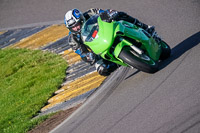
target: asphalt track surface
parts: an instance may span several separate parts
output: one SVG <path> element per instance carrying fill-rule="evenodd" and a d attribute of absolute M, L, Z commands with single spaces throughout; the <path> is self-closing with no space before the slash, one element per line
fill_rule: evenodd
<path fill-rule="evenodd" d="M 175 0 L 171 1 L 163 0 L 129 0 L 119 1 L 104 0 L 100 1 L 86 0 L 85 1 L 79 0 L 68 1 L 60 0 L 55 1 L 51 0 L 44 0 L 41 2 L 38 0 L 29 1 L 21 0 L 16 1 L 6 0 L 1 0 L 0 9 L 0 29 L 4 29 L 12 27 L 21 27 L 30 25 L 57 22 L 63 19 L 65 12 L 72 8 L 77 8 L 84 10 L 93 7 L 97 7 L 105 9 L 110 8 L 124 11 L 144 22 L 150 25 L 155 25 L 157 31 L 172 49 L 172 56 L 167 60 L 160 64 L 160 71 L 154 74 L 147 74 L 133 69 L 121 68 L 109 77 L 99 90 L 94 93 L 78 110 L 60 125 L 51 132 L 57 133 L 65 132 L 74 133 L 148 133 L 200 133 L 200 127 L 200 57 L 200 4 L 200 0 Z"/>

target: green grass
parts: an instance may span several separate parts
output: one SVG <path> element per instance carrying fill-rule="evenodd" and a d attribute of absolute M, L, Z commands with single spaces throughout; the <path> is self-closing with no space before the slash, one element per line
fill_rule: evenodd
<path fill-rule="evenodd" d="M 58 89 L 58 88 L 62 83 L 65 76 L 65 71 L 67 67 L 67 63 L 63 58 L 58 55 L 48 52 L 43 52 L 39 50 L 15 49 L 5 49 L 0 51 L 0 133 L 17 133 L 26 132 L 41 121 L 46 119 L 46 116 L 38 119 L 33 119 L 33 117 L 37 115 L 41 108 L 46 104 L 48 99 L 52 96 L 53 92 Z"/>

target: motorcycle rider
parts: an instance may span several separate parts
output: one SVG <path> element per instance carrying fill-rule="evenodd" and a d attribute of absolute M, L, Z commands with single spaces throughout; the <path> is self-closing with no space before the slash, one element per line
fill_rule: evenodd
<path fill-rule="evenodd" d="M 69 45 L 72 47 L 73 51 L 81 56 L 82 60 L 83 60 L 91 64 L 91 65 L 95 64 L 96 69 L 99 74 L 105 76 L 109 75 L 112 72 L 117 68 L 117 64 L 114 63 L 103 59 L 99 56 L 95 55 L 92 51 L 88 49 L 86 45 L 84 45 L 80 34 L 82 25 L 83 25 L 86 20 L 87 20 L 92 16 L 96 14 L 107 14 L 107 17 L 105 17 L 106 20 L 104 21 L 110 22 L 113 20 L 115 21 L 124 20 L 129 22 L 147 31 L 153 37 L 158 37 L 155 31 L 154 26 L 149 26 L 145 24 L 123 12 L 115 11 L 117 10 L 113 10 L 107 9 L 109 10 L 104 10 L 96 8 L 93 8 L 83 13 L 80 10 L 76 9 L 69 10 L 65 15 L 65 19 L 64 19 L 66 27 L 70 30 L 68 41 Z"/>

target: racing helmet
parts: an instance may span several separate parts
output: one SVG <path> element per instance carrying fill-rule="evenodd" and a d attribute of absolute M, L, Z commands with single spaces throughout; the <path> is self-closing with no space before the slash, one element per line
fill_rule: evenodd
<path fill-rule="evenodd" d="M 66 27 L 71 31 L 71 32 L 76 33 L 80 32 L 81 29 L 77 31 L 74 31 L 72 28 L 76 26 L 76 25 L 80 23 L 81 28 L 82 26 L 85 21 L 85 19 L 82 13 L 82 12 L 77 9 L 71 9 L 73 10 L 69 10 L 65 15 L 65 19 L 64 19 Z"/>

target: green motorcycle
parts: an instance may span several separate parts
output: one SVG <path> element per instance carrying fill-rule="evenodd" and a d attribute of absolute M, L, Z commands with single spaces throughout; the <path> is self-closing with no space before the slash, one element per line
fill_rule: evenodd
<path fill-rule="evenodd" d="M 104 59 L 115 63 L 124 66 L 128 66 L 133 67 L 144 72 L 151 73 L 155 73 L 158 69 L 158 61 L 166 59 L 170 56 L 171 50 L 169 46 L 162 40 L 158 43 L 150 36 L 150 34 L 143 29 L 138 27 L 137 26 L 125 21 L 119 21 L 107 22 L 103 21 L 101 15 L 94 15 L 89 19 L 85 22 L 81 30 L 81 36 L 84 43 L 87 46 L 96 54 L 101 56 Z"/>

